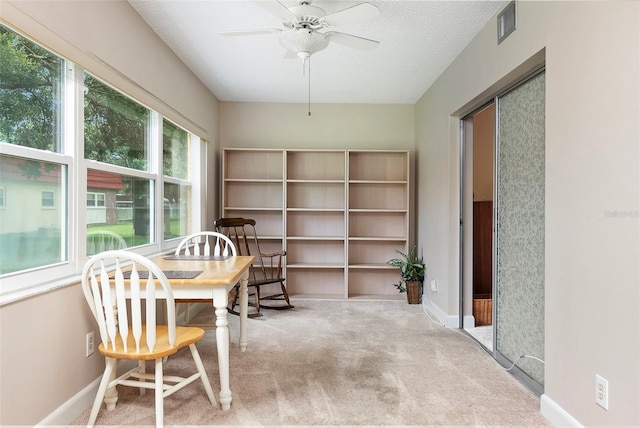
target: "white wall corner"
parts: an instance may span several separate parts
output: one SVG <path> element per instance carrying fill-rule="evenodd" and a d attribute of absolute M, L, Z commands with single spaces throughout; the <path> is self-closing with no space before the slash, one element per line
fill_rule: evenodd
<path fill-rule="evenodd" d="M 555 427 L 571 427 L 580 428 L 585 427 L 550 398 L 547 394 L 542 394 L 540 401 L 540 406 L 541 414 Z"/>
<path fill-rule="evenodd" d="M 427 315 L 444 326 L 448 328 L 459 329 L 459 319 L 458 315 L 449 315 L 445 312 L 438 306 L 432 301 L 426 298 L 426 295 L 423 294 L 423 307 Z"/>

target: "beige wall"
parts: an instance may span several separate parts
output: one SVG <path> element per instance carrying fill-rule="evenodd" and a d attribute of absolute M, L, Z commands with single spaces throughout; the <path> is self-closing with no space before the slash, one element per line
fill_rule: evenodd
<path fill-rule="evenodd" d="M 217 141 L 218 101 L 160 40 L 125 1 L 0 1 L 0 19 L 63 56 L 72 60 L 212 143 L 209 152 L 212 159 Z M 79 286 L 72 285 L 0 307 L 0 350 L 1 354 L 0 425 L 34 425 L 45 418 L 100 376 L 105 360 L 97 353 L 86 359 L 84 353 L 85 333 L 96 328 Z M 206 190 L 211 201 L 217 197 L 214 186 Z M 215 183 L 215 168 L 210 168 L 208 183 Z"/>
<path fill-rule="evenodd" d="M 639 223 L 640 131 L 640 2 L 518 2 L 518 29 L 498 47 L 496 39 L 494 18 L 416 104 L 416 136 L 419 164 L 418 195 L 419 207 L 418 240 L 424 246 L 429 280 L 438 277 L 441 288 L 436 294 L 427 289 L 428 301 L 446 317 L 458 314 L 458 280 L 459 140 L 458 117 L 470 112 L 527 70 L 533 69 L 542 53 L 546 64 L 546 152 L 545 397 L 580 423 L 591 426 L 640 425 L 640 231 Z M 599 374 L 609 380 L 610 404 L 607 412 L 595 404 L 595 374 Z"/>
<path fill-rule="evenodd" d="M 318 149 L 322 148 L 357 149 L 413 149 L 415 140 L 414 105 L 317 104 L 311 104 L 311 116 L 307 116 L 308 108 L 305 104 L 238 103 L 222 102 L 220 109 L 220 146 L 227 148 L 245 147 L 256 148 L 265 148 Z"/>

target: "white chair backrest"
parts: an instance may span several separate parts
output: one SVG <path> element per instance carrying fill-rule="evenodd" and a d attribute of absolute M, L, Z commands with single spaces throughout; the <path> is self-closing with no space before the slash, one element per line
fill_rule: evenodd
<path fill-rule="evenodd" d="M 172 290 L 167 278 L 160 268 L 144 256 L 124 250 L 113 250 L 100 253 L 90 258 L 85 265 L 82 274 L 82 286 L 85 298 L 99 326 L 100 336 L 104 346 L 115 350 L 117 337 L 120 336 L 126 352 L 130 326 L 136 346 L 136 352 L 140 352 L 142 337 L 143 325 L 146 325 L 146 340 L 148 351 L 153 351 L 156 343 L 156 286 L 163 290 L 166 296 L 166 314 L 170 345 L 174 346 L 176 337 L 175 316 L 175 302 Z M 125 274 L 128 270 L 131 274 L 126 274 L 129 279 L 125 279 Z M 145 322 L 141 319 L 144 313 L 146 318 Z"/>
<path fill-rule="evenodd" d="M 212 231 L 205 231 L 192 234 L 184 238 L 178 246 L 174 255 L 195 255 L 218 256 L 237 256 L 236 248 L 231 240 L 226 236 L 220 233 Z"/>
<path fill-rule="evenodd" d="M 121 236 L 114 232 L 105 230 L 100 230 L 98 231 L 94 231 L 87 233 L 87 255 L 94 255 L 107 250 L 118 250 L 127 248 L 128 246 L 125 240 Z"/>

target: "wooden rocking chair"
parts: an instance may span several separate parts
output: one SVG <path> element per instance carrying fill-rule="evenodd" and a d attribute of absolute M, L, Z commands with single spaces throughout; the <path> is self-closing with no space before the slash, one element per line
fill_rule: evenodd
<path fill-rule="evenodd" d="M 248 283 L 250 300 L 248 304 L 256 308 L 255 312 L 248 314 L 249 317 L 262 317 L 261 308 L 281 310 L 295 308 L 291 305 L 285 283 L 285 279 L 282 274 L 283 257 L 286 256 L 286 252 L 281 250 L 271 253 L 261 253 L 258 237 L 255 227 L 255 220 L 242 218 L 221 218 L 215 221 L 214 226 L 217 231 L 229 237 L 233 241 L 239 256 L 255 256 L 256 260 L 250 269 Z M 229 313 L 238 314 L 234 309 L 238 300 L 238 285 L 232 290 L 233 295 L 230 300 Z M 261 288 L 271 284 L 279 284 L 280 290 L 274 294 L 261 295 Z M 281 302 L 273 305 L 272 302 Z"/>

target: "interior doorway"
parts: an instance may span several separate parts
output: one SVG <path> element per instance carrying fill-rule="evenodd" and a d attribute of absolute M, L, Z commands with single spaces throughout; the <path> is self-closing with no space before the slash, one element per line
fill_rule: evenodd
<path fill-rule="evenodd" d="M 464 267 L 466 283 L 470 285 L 465 296 L 470 310 L 463 311 L 468 314 L 462 326 L 465 330 L 489 351 L 493 351 L 493 244 L 494 156 L 495 126 L 495 105 L 493 101 L 463 119 L 463 131 L 465 140 L 465 185 L 463 206 L 467 207 L 461 224 L 465 225 L 466 263 Z"/>

